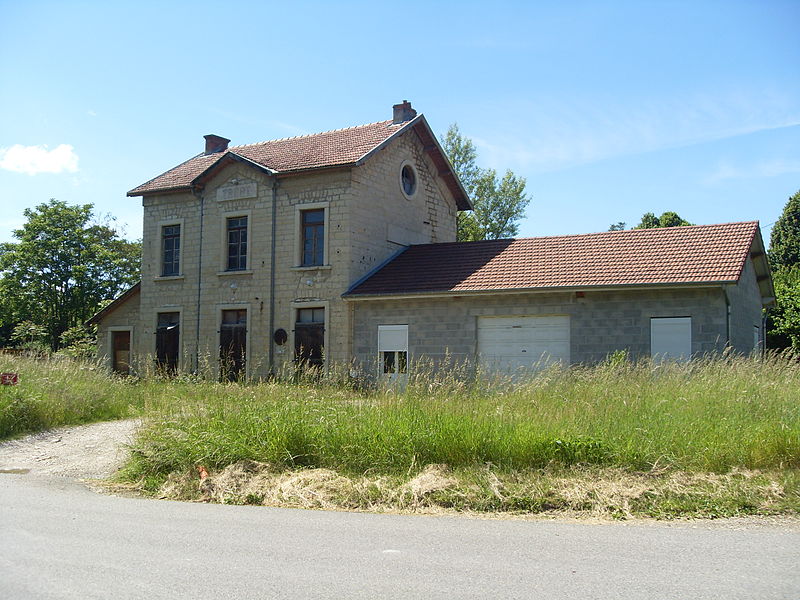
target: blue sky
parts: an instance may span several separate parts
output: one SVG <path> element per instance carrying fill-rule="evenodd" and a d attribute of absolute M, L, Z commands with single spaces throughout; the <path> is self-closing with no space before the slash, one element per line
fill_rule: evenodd
<path fill-rule="evenodd" d="M 54 197 L 72 203 L 94 203 L 98 212 L 114 214 L 132 239 L 141 236 L 141 199 L 125 197 L 126 191 L 203 150 L 203 134 L 216 133 L 242 144 L 389 119 L 392 104 L 408 98 L 441 135 L 453 121 L 477 144 L 480 164 L 526 176 L 532 201 L 519 232 L 522 237 L 603 231 L 619 220 L 634 226 L 644 212 L 674 210 L 695 224 L 760 219 L 765 237 L 788 199 L 800 186 L 800 1 L 719 2 L 444 2 L 364 3 L 54 2 L 0 0 L 0 241 L 11 240 L 11 231 L 23 223 L 22 210 Z"/>

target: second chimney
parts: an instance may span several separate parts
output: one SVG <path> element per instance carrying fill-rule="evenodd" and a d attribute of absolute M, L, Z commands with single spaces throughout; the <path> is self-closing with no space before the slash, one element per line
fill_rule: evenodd
<path fill-rule="evenodd" d="M 417 112 L 411 107 L 411 103 L 405 100 L 402 103 L 393 105 L 393 124 L 399 124 L 410 120 L 417 116 Z"/>
<path fill-rule="evenodd" d="M 231 140 L 214 134 L 209 134 L 204 136 L 205 142 L 205 153 L 206 155 L 214 153 L 224 152 L 228 149 L 228 145 Z"/>

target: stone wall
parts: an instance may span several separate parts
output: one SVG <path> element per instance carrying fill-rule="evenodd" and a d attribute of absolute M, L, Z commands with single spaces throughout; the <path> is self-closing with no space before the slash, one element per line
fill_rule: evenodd
<path fill-rule="evenodd" d="M 247 364 L 249 376 L 266 376 L 272 366 L 277 369 L 294 356 L 293 329 L 298 308 L 324 306 L 326 323 L 325 346 L 328 361 L 346 362 L 351 355 L 351 309 L 340 297 L 357 280 L 403 247 L 395 241 L 407 231 L 408 242 L 455 241 L 456 206 L 413 131 L 409 131 L 369 158 L 362 166 L 313 172 L 275 178 L 246 164 L 234 163 L 220 170 L 201 193 L 154 194 L 143 199 L 144 212 L 141 304 L 137 314 L 123 316 L 135 324 L 134 355 L 150 361 L 155 352 L 156 325 L 159 312 L 179 312 L 181 343 L 180 371 L 218 369 L 220 311 L 231 308 L 243 308 L 248 310 Z M 326 264 L 312 267 L 300 267 L 300 209 L 325 208 Z M 226 271 L 225 252 L 226 218 L 248 216 L 248 263 L 245 271 Z M 177 276 L 161 277 L 163 225 L 181 224 L 180 272 Z M 400 170 L 404 160 L 413 163 L 419 176 L 418 191 L 409 201 L 400 190 Z M 270 288 L 273 240 L 272 232 L 273 194 L 275 198 L 275 296 L 271 303 Z M 271 334 L 280 327 L 289 333 L 289 341 L 283 346 L 274 345 Z M 100 329 L 103 337 L 110 321 L 103 319 Z"/>
<path fill-rule="evenodd" d="M 111 368 L 111 331 L 120 328 L 130 328 L 132 337 L 132 349 L 135 356 L 135 347 L 139 341 L 140 331 L 138 326 L 139 316 L 140 292 L 135 292 L 103 317 L 102 326 L 98 328 L 97 342 L 99 360 L 109 368 Z"/>

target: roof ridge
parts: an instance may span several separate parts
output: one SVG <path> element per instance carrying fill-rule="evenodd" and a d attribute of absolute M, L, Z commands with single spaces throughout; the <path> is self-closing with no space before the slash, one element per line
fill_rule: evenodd
<path fill-rule="evenodd" d="M 295 136 L 292 136 L 267 140 L 230 147 L 227 151 L 231 151 L 236 149 L 262 145 L 270 143 L 281 142 L 308 138 L 332 133 L 336 133 L 368 127 L 383 124 L 392 124 L 391 120 L 385 120 L 376 122 L 335 129 L 319 132 Z"/>
<path fill-rule="evenodd" d="M 487 240 L 444 242 L 421 244 L 415 244 L 412 246 L 438 246 L 464 244 L 482 244 L 504 242 L 514 242 L 536 240 L 546 240 L 576 238 L 581 238 L 618 235 L 623 234 L 629 234 L 640 235 L 640 232 L 663 232 L 667 230 L 679 230 L 709 228 L 716 228 L 734 225 L 750 225 L 757 226 L 759 222 L 756 220 L 752 221 L 745 221 L 721 223 L 696 225 L 648 228 L 594 232 L 577 234 L 569 234 L 546 236 L 537 236 L 514 238 L 502 238 Z"/>

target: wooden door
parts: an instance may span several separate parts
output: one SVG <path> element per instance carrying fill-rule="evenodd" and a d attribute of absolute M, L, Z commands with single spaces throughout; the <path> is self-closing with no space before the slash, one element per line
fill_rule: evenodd
<path fill-rule="evenodd" d="M 130 331 L 112 331 L 112 368 L 114 372 L 125 375 L 130 374 L 130 347 L 131 335 Z"/>

